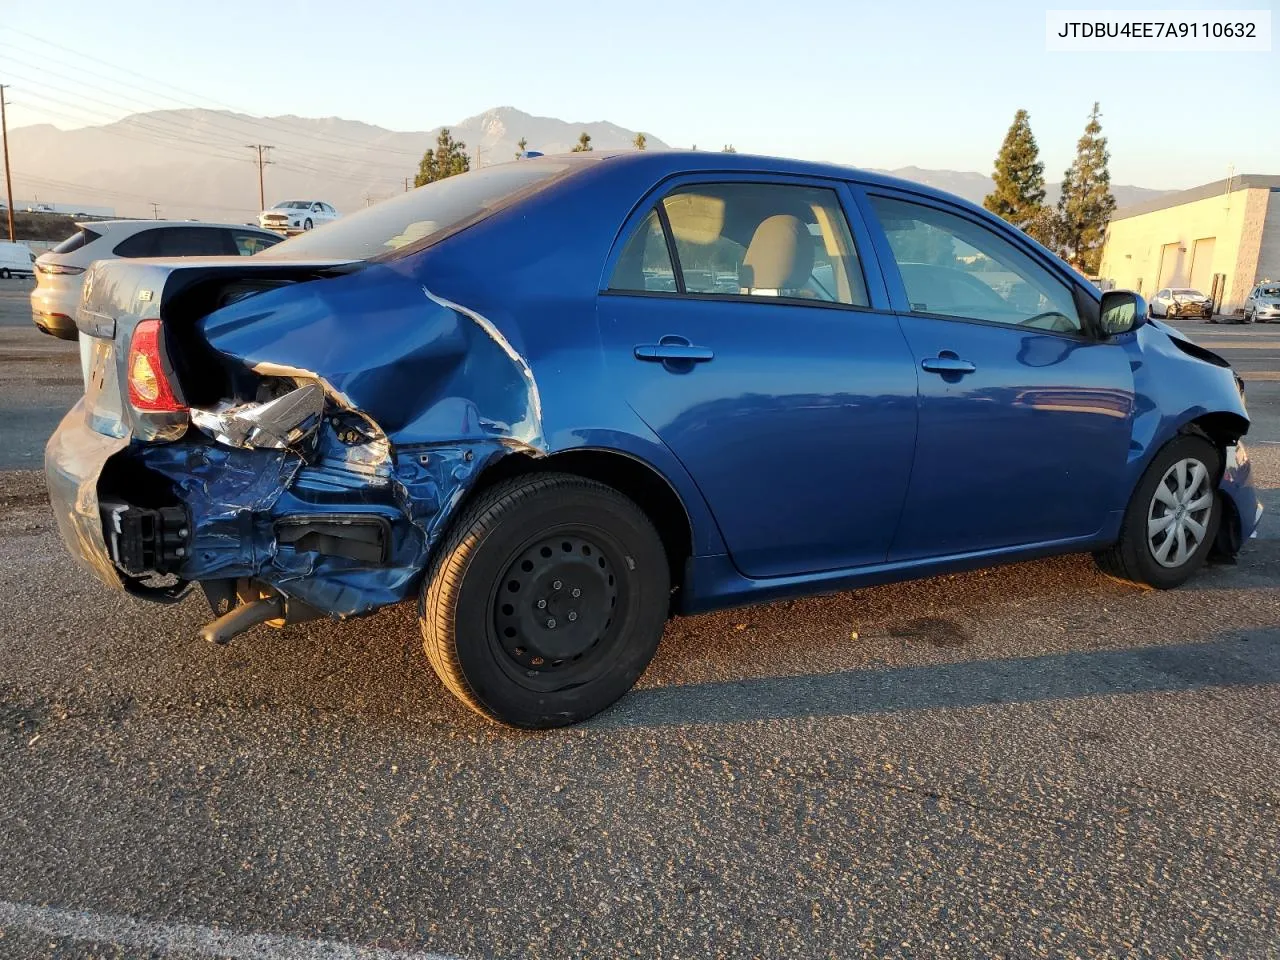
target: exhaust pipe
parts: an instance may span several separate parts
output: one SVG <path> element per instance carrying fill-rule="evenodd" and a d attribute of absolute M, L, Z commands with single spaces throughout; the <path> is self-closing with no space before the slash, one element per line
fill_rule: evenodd
<path fill-rule="evenodd" d="M 197 636 L 208 642 L 223 646 L 236 636 L 259 624 L 284 617 L 285 613 L 283 599 L 277 596 L 259 598 L 237 606 L 200 629 Z"/>

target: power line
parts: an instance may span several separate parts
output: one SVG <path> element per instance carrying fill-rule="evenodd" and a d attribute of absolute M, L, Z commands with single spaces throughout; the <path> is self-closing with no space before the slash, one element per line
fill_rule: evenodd
<path fill-rule="evenodd" d="M 144 80 L 153 85 L 181 92 L 214 105 L 219 109 L 241 114 L 251 114 L 251 112 L 239 109 L 192 91 L 160 81 L 136 71 L 16 28 L 6 27 L 11 31 L 46 45 L 74 55 L 79 60 L 88 60 Z M 297 136 L 344 146 L 355 146 L 369 149 L 369 143 L 344 137 L 321 134 L 311 131 L 298 130 L 295 126 L 294 131 Z M 289 125 L 280 118 L 270 121 L 250 115 L 226 117 L 227 121 L 254 125 L 278 132 L 282 129 L 289 130 Z M 376 149 L 383 153 L 393 153 L 415 158 L 421 156 L 418 151 L 380 145 Z M 110 81 L 155 95 L 156 91 L 110 77 Z M 160 93 L 163 98 L 191 107 L 206 109 L 187 100 Z M 84 68 L 71 64 L 63 64 L 88 73 Z M 14 47 L 12 44 L 0 42 L 0 46 Z"/>

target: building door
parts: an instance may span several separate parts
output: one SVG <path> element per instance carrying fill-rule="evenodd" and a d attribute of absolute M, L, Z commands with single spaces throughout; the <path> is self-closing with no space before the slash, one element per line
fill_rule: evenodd
<path fill-rule="evenodd" d="M 1216 238 L 1212 237 L 1195 239 L 1193 247 L 1189 283 L 1191 287 L 1204 293 L 1209 293 L 1212 286 L 1213 266 Z"/>
<path fill-rule="evenodd" d="M 1182 249 L 1179 242 L 1165 244 L 1162 248 L 1159 272 L 1156 286 L 1159 290 L 1168 287 L 1181 287 L 1185 285 L 1183 274 Z"/>

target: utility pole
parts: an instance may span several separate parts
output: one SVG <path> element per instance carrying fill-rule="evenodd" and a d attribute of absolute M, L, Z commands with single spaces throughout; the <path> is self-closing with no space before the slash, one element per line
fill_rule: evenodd
<path fill-rule="evenodd" d="M 159 205 L 155 202 L 150 202 L 150 204 L 153 208 L 153 219 L 158 220 L 158 209 Z"/>
<path fill-rule="evenodd" d="M 13 196 L 7 138 L 7 119 L 5 115 L 5 93 L 6 85 L 0 85 L 0 129 L 3 139 L 3 150 L 7 196 L 7 214 L 9 238 L 12 243 L 16 241 L 13 206 Z"/>
<path fill-rule="evenodd" d="M 256 151 L 259 180 L 259 210 L 265 210 L 265 198 L 263 172 L 264 166 L 273 162 L 265 159 L 264 158 L 264 152 L 275 148 L 274 146 L 262 144 L 248 144 L 248 148 Z"/>
<path fill-rule="evenodd" d="M 405 176 L 404 181 L 404 192 L 409 192 L 410 186 L 409 186 L 411 178 Z"/>

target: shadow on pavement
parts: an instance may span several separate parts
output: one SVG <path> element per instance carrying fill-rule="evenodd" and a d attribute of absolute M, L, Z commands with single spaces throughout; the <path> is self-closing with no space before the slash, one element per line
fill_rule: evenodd
<path fill-rule="evenodd" d="M 851 716 L 1012 703 L 1026 703 L 1097 696 L 1189 691 L 1210 688 L 1280 683 L 1280 627 L 1232 635 L 1209 643 L 1074 652 L 1044 656 L 868 670 L 643 689 L 633 691 L 612 710 L 588 723 L 595 728 L 660 726 L 689 723 L 707 724 L 774 719 Z"/>

